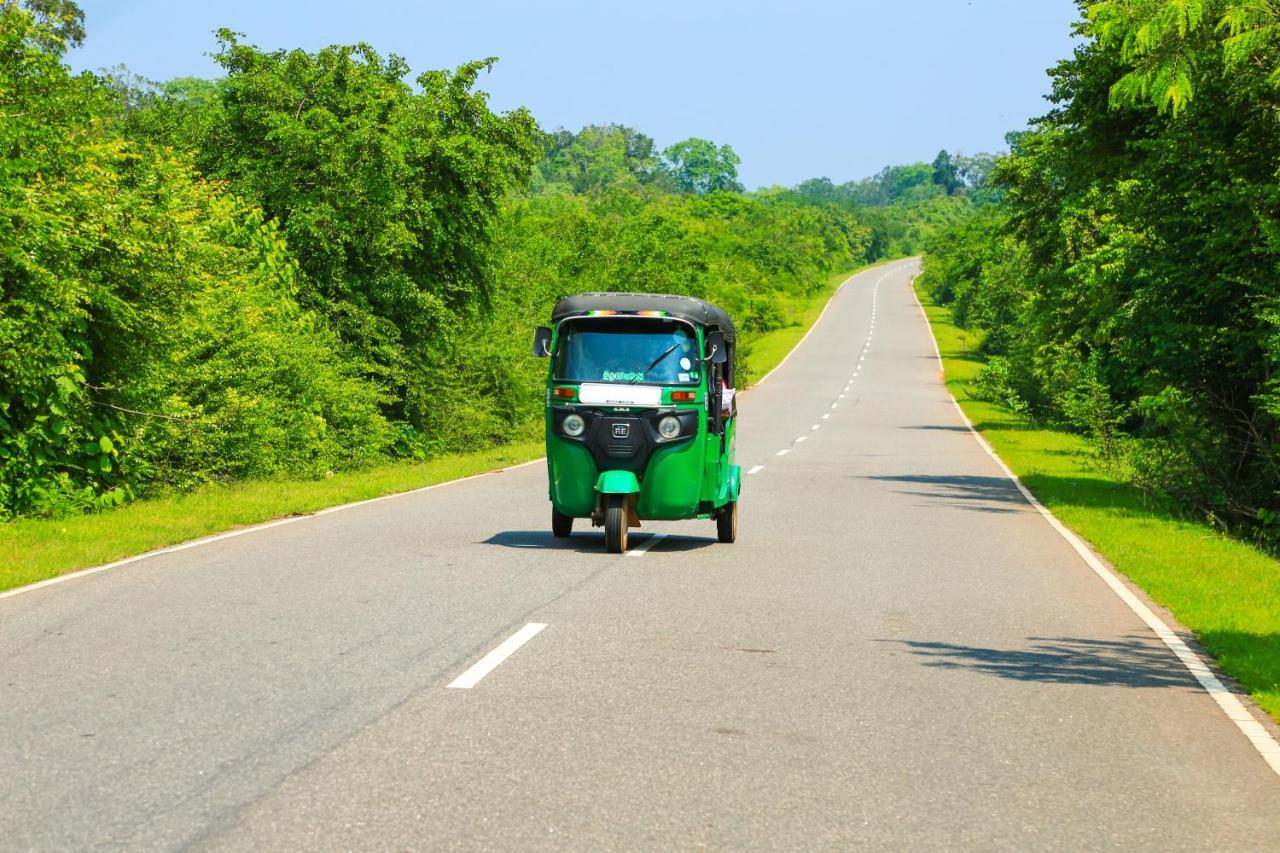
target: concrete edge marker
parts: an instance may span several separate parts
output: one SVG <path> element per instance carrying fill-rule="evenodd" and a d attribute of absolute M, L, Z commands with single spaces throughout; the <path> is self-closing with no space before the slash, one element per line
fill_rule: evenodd
<path fill-rule="evenodd" d="M 310 513 L 286 517 L 237 528 L 227 531 L 148 551 L 105 564 L 74 571 L 36 582 L 0 592 L 0 600 L 16 596 L 157 557 L 186 550 L 236 537 L 366 505 L 403 497 L 494 475 L 544 462 L 545 456 L 533 460 L 468 476 L 440 482 L 406 491 L 392 493 L 372 498 L 323 508 Z"/>
<path fill-rule="evenodd" d="M 1280 744 L 1212 670 L 1210 666 L 1198 655 L 1153 611 L 1130 590 L 1115 572 L 1108 568 L 1091 548 L 1042 504 L 998 455 L 986 439 L 979 433 L 943 381 L 944 388 L 961 419 L 981 448 L 987 453 L 1014 484 L 1027 502 L 1059 533 L 1098 577 L 1157 635 L 1249 741 L 1273 771 L 1280 776 Z M 940 373 L 944 373 L 945 368 L 932 326 L 914 288 L 919 272 L 909 280 L 910 289 L 933 343 Z"/>
<path fill-rule="evenodd" d="M 527 642 L 548 626 L 544 623 L 529 623 L 489 652 L 449 684 L 446 688 L 459 689 L 470 689 L 496 668 Z"/>

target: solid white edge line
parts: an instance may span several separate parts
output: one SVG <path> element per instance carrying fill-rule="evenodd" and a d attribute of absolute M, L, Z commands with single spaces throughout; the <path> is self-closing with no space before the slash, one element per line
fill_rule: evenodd
<path fill-rule="evenodd" d="M 753 475 L 764 469 L 764 465 L 757 465 L 745 472 L 749 475 Z"/>
<path fill-rule="evenodd" d="M 545 456 L 503 468 L 433 484 L 411 490 L 324 508 L 310 513 L 276 519 L 149 551 L 113 562 L 68 573 L 5 591 L 0 592 L 0 600 L 24 594 L 153 558 L 309 519 L 370 504 L 416 494 L 489 476 L 545 462 Z"/>
<path fill-rule="evenodd" d="M 977 442 L 1015 485 L 1028 503 L 1064 538 L 1091 569 L 1166 645 L 1251 743 L 1274 772 L 1280 776 L 1280 744 L 1212 670 L 1165 622 L 1137 597 L 1080 537 L 1067 527 L 1036 498 L 975 428 L 947 386 L 943 386 L 961 419 Z M 931 324 L 915 290 L 913 276 L 910 289 L 933 343 L 940 373 L 946 372 Z"/>
<path fill-rule="evenodd" d="M 660 542 L 667 537 L 667 533 L 654 533 L 633 548 L 628 549 L 625 555 L 628 557 L 641 557 Z"/>
<path fill-rule="evenodd" d="M 784 365 L 804 343 L 821 322 L 827 311 L 846 286 L 859 277 L 883 269 L 884 273 L 876 283 L 877 288 L 881 281 L 896 269 L 896 265 L 915 260 L 913 257 L 891 261 L 887 261 L 882 264 L 868 268 L 852 275 L 841 284 L 828 300 L 818 317 L 802 337 L 779 363 L 750 387 L 754 388 L 760 385 Z M 745 389 L 742 393 L 745 393 L 751 389 Z"/>
<path fill-rule="evenodd" d="M 449 684 L 446 688 L 459 689 L 471 689 L 480 681 L 522 646 L 548 626 L 543 623 L 529 623 L 488 653 Z"/>

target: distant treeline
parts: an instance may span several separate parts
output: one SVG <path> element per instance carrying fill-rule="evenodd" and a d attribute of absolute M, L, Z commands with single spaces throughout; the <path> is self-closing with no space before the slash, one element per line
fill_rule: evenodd
<path fill-rule="evenodd" d="M 1113 0 L 1082 5 L 1081 46 L 1052 71 L 1053 109 L 1026 133 L 1012 136 L 1012 155 L 995 166 L 993 182 L 1005 198 L 932 242 L 923 281 L 935 298 L 953 306 L 958 323 L 983 330 L 990 361 L 978 380 L 976 393 L 1092 434 L 1102 459 L 1142 486 L 1270 543 L 1280 543 L 1280 184 L 1280 13 L 1275 4 L 1227 0 Z"/>
<path fill-rule="evenodd" d="M 636 130 L 612 125 L 545 134 L 525 110 L 494 114 L 476 83 L 493 59 L 421 74 L 410 86 L 406 62 L 363 45 L 265 52 L 224 31 L 215 56 L 226 76 L 148 84 L 125 72 L 71 74 L 61 54 L 84 37 L 81 11 L 69 0 L 0 0 L 0 517 L 78 512 L 117 504 L 149 491 L 247 477 L 312 476 L 377 461 L 476 448 L 531 434 L 541 412 L 541 363 L 526 355 L 533 328 L 565 293 L 595 289 L 679 292 L 712 298 L 734 313 L 749 348 L 754 335 L 785 325 L 834 271 L 917 248 L 923 238 L 973 205 L 969 190 L 926 163 L 860 183 L 862 196 L 815 193 L 821 182 L 744 194 L 737 178 L 738 159 L 730 147 L 692 138 L 662 150 Z"/>

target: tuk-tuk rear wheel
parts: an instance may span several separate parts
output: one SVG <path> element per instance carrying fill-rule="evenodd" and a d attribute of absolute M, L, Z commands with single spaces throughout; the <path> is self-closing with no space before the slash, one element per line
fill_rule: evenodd
<path fill-rule="evenodd" d="M 736 540 L 738 511 L 737 502 L 733 501 L 723 507 L 716 519 L 718 538 L 719 543 L 732 543 Z"/>
<path fill-rule="evenodd" d="M 609 495 L 606 499 L 605 522 L 605 535 L 607 551 L 611 553 L 619 554 L 626 552 L 628 537 L 628 521 L 626 507 L 626 497 L 622 495 Z"/>
<path fill-rule="evenodd" d="M 565 515 L 552 508 L 552 528 L 553 536 L 557 538 L 568 538 L 571 534 L 574 518 L 571 516 Z"/>

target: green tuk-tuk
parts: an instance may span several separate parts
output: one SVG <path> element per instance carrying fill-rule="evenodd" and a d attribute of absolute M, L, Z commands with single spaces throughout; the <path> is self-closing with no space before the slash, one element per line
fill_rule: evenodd
<path fill-rule="evenodd" d="M 545 427 L 553 535 L 568 538 L 575 518 L 590 518 L 593 526 L 604 526 L 607 551 L 620 554 L 627 549 L 628 530 L 646 520 L 715 519 L 720 543 L 735 541 L 741 472 L 735 463 L 734 326 L 724 310 L 696 298 L 650 294 L 589 293 L 563 298 L 554 308 L 551 326 L 537 329 L 533 354 L 550 358 Z"/>

